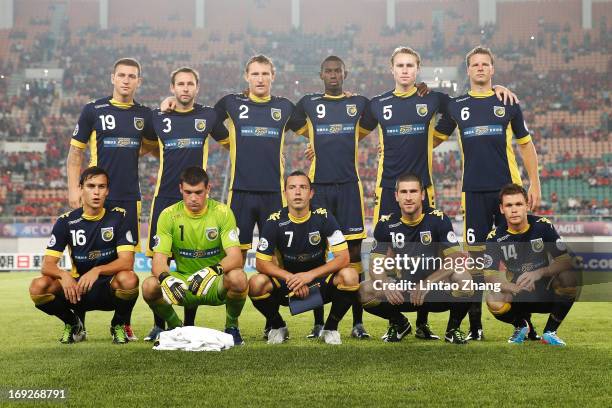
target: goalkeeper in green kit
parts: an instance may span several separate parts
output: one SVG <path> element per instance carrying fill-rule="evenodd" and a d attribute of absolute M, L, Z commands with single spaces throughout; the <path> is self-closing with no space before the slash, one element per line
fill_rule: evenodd
<path fill-rule="evenodd" d="M 180 188 L 183 200 L 164 209 L 159 216 L 153 249 L 152 275 L 143 282 L 142 289 L 143 297 L 154 313 L 166 321 L 169 329 L 183 325 L 172 306 L 179 305 L 189 308 L 199 305 L 226 305 L 226 325 L 225 332 L 233 336 L 235 346 L 244 344 L 238 326 L 238 320 L 245 302 L 248 287 L 246 275 L 242 269 L 242 258 L 235 218 L 230 208 L 223 204 L 208 198 L 210 189 L 208 174 L 201 167 L 188 167 L 181 173 Z M 177 267 L 176 273 L 169 270 L 169 258 L 174 257 Z"/>

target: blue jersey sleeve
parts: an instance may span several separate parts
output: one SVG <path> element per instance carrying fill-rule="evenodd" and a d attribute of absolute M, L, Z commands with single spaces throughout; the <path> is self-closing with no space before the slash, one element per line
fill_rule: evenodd
<path fill-rule="evenodd" d="M 514 113 L 511 120 L 511 127 L 518 144 L 523 144 L 527 143 L 532 140 L 528 129 L 524 120 L 522 112 L 520 105 L 514 105 Z"/>
<path fill-rule="evenodd" d="M 48 243 L 46 248 L 45 255 L 61 258 L 65 248 L 69 243 L 69 231 L 67 227 L 67 218 L 68 212 L 58 218 L 54 226 Z"/>
<path fill-rule="evenodd" d="M 372 101 L 369 101 L 366 105 L 364 109 L 361 117 L 359 121 L 359 126 L 363 129 L 369 131 L 374 130 L 378 125 L 378 121 L 373 113 L 372 108 Z"/>
<path fill-rule="evenodd" d="M 90 104 L 86 104 L 81 113 L 77 124 L 74 130 L 71 142 L 71 145 L 81 148 L 85 148 L 89 140 L 90 136 L 94 129 L 95 121 L 95 117 L 93 116 L 92 105 Z"/>
<path fill-rule="evenodd" d="M 257 249 L 256 258 L 268 261 L 272 261 L 275 251 L 277 244 L 277 236 L 278 222 L 274 215 L 278 215 L 280 213 L 273 213 L 264 224 L 262 231 L 260 235 Z"/>

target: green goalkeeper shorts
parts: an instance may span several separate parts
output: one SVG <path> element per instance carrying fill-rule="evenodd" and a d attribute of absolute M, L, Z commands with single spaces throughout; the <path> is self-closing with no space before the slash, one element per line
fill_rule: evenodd
<path fill-rule="evenodd" d="M 188 291 L 187 292 L 183 306 L 187 307 L 199 305 L 205 305 L 216 306 L 225 304 L 226 300 L 226 292 L 223 286 L 223 275 L 214 275 L 212 283 L 207 292 L 204 296 L 197 296 Z M 177 271 L 169 271 L 172 276 L 182 280 L 188 285 L 187 280 L 191 274 L 188 274 Z"/>

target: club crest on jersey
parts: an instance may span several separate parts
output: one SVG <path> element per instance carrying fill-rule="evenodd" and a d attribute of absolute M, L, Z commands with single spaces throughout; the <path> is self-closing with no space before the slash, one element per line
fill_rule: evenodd
<path fill-rule="evenodd" d="M 532 250 L 535 252 L 542 252 L 543 248 L 544 250 L 544 245 L 543 240 L 542 238 L 538 238 L 536 239 L 530 240 Z"/>
<path fill-rule="evenodd" d="M 206 126 L 206 119 L 195 119 L 195 127 L 196 131 L 201 132 L 202 132 L 205 130 Z"/>
<path fill-rule="evenodd" d="M 210 241 L 214 241 L 218 236 L 218 229 L 215 227 L 211 228 L 207 228 L 206 231 L 206 238 Z"/>
<path fill-rule="evenodd" d="M 106 242 L 107 242 L 111 241 L 114 237 L 114 231 L 113 227 L 103 227 L 105 228 L 101 228 L 101 232 L 102 240 Z"/>
<path fill-rule="evenodd" d="M 432 240 L 432 238 L 431 231 L 423 231 L 421 232 L 420 233 L 420 239 L 422 244 L 427 245 L 431 244 Z"/>
<path fill-rule="evenodd" d="M 422 117 L 424 117 L 427 115 L 428 111 L 428 105 L 426 104 L 416 104 L 416 110 L 418 115 Z"/>
<path fill-rule="evenodd" d="M 143 130 L 144 126 L 144 118 L 134 117 L 134 125 L 137 130 Z"/>
<path fill-rule="evenodd" d="M 352 117 L 356 116 L 357 112 L 357 109 L 356 104 L 347 104 L 346 107 L 347 114 L 351 117 Z"/>
<path fill-rule="evenodd" d="M 321 237 L 319 231 L 314 231 L 316 232 L 310 232 L 309 235 L 309 243 L 312 245 L 318 245 L 321 241 Z"/>
<path fill-rule="evenodd" d="M 501 118 L 505 116 L 505 107 L 501 106 L 494 106 L 494 112 L 495 116 Z"/>
<path fill-rule="evenodd" d="M 271 108 L 271 114 L 272 118 L 276 121 L 280 121 L 282 116 L 281 111 L 280 109 L 275 108 Z"/>

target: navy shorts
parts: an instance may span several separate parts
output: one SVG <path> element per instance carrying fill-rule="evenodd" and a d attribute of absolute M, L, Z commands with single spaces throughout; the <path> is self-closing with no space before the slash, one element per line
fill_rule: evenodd
<path fill-rule="evenodd" d="M 152 203 L 150 213 L 149 227 L 148 240 L 146 252 L 146 256 L 151 257 L 153 256 L 153 237 L 155 236 L 157 228 L 157 222 L 159 218 L 161 212 L 166 208 L 176 203 L 182 199 L 179 198 L 154 197 Z"/>
<path fill-rule="evenodd" d="M 497 225 L 505 219 L 499 209 L 499 192 L 462 192 L 462 208 L 464 219 L 464 226 L 463 237 L 468 246 L 468 249 L 472 251 L 484 251 L 487 236 L 492 230 L 494 225 Z"/>
<path fill-rule="evenodd" d="M 81 296 L 81 300 L 75 305 L 69 306 L 75 310 L 86 311 L 98 310 L 109 311 L 115 310 L 116 306 L 111 283 L 113 276 L 102 275 L 96 280 L 91 288 L 88 292 Z"/>
<path fill-rule="evenodd" d="M 141 250 L 140 243 L 140 227 L 141 201 L 131 200 L 130 201 L 124 200 L 105 200 L 105 208 L 111 209 L 115 207 L 119 207 L 126 210 L 126 216 L 125 221 L 135 241 L 135 251 L 138 252 Z"/>
<path fill-rule="evenodd" d="M 349 183 L 331 184 L 313 184 L 314 194 L 311 206 L 313 210 L 318 207 L 324 207 L 332 213 L 338 222 L 347 241 L 349 240 L 364 239 L 366 235 L 364 224 L 363 189 L 360 182 L 347 182 Z"/>
<path fill-rule="evenodd" d="M 259 231 L 261 231 L 265 222 L 271 214 L 280 210 L 283 206 L 283 200 L 280 192 L 252 192 L 246 191 L 234 190 L 229 193 L 228 203 L 235 216 L 239 233 L 240 249 L 245 250 L 250 249 L 252 245 L 254 225 L 257 225 Z"/>

